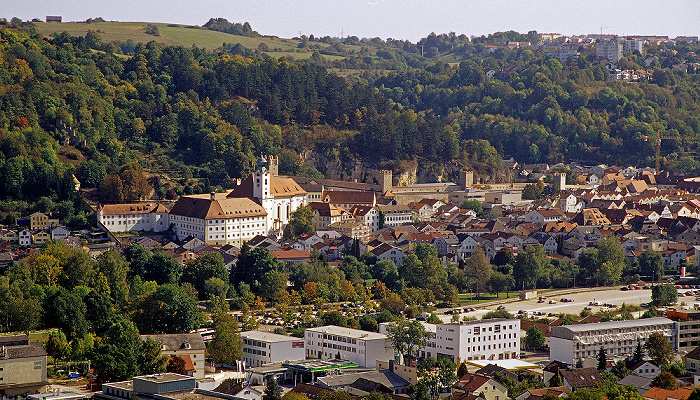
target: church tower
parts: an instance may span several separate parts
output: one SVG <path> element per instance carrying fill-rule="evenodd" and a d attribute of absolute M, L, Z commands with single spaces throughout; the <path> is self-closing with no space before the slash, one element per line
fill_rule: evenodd
<path fill-rule="evenodd" d="M 273 198 L 271 191 L 271 175 L 267 168 L 267 161 L 261 156 L 257 161 L 257 168 L 253 175 L 253 196 L 263 203 L 266 200 Z"/>

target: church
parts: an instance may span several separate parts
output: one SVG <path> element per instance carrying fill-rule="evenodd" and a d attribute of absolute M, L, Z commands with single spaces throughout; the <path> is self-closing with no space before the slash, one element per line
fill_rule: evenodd
<path fill-rule="evenodd" d="M 180 241 L 190 236 L 199 238 L 208 244 L 218 245 L 229 244 L 240 246 L 257 235 L 268 235 L 274 233 L 280 233 L 288 222 L 292 212 L 298 208 L 306 205 L 306 192 L 292 179 L 277 176 L 277 157 L 269 155 L 267 160 L 262 156 L 258 159 L 256 171 L 227 194 L 219 194 L 183 196 L 176 202 L 169 214 L 169 221 Z"/>

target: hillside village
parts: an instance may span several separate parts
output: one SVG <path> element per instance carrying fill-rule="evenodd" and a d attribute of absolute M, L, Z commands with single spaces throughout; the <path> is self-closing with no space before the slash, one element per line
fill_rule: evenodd
<path fill-rule="evenodd" d="M 552 261 L 575 264 L 583 253 L 612 235 L 618 237 L 630 265 L 649 249 L 660 254 L 665 273 L 685 279 L 697 270 L 700 241 L 700 182 L 695 179 L 613 166 L 569 166 L 571 176 L 587 184 L 567 185 L 567 173 L 542 165 L 512 167 L 536 179 L 552 179 L 554 194 L 539 201 L 522 199 L 527 184 L 476 185 L 473 172 L 461 172 L 460 182 L 393 186 L 391 171 L 381 171 L 377 185 L 277 175 L 276 157 L 259 158 L 257 170 L 228 193 L 181 196 L 170 209 L 153 201 L 128 204 L 106 204 L 93 207 L 100 232 L 70 232 L 49 216 L 37 212 L 20 221 L 20 228 L 3 228 L 2 256 L 5 267 L 26 257 L 50 238 L 99 256 L 102 252 L 134 243 L 154 251 L 163 251 L 187 270 L 189 263 L 206 254 L 220 253 L 228 270 L 235 270 L 241 247 L 266 248 L 273 257 L 289 266 L 321 256 L 336 268 L 346 255 L 370 254 L 375 262 L 389 261 L 398 266 L 421 245 L 431 245 L 444 266 L 464 265 L 480 247 L 489 260 L 506 251 L 516 256 L 530 247 L 541 248 Z M 500 314 L 494 319 L 439 321 L 422 312 L 417 321 L 428 337 L 412 351 L 418 359 L 446 359 L 460 367 L 459 376 L 434 383 L 433 395 L 458 400 L 538 399 L 547 396 L 562 397 L 581 389 L 598 387 L 613 378 L 649 399 L 687 399 L 700 378 L 700 346 L 699 312 L 683 308 L 642 320 L 603 319 L 598 315 L 539 320 Z M 200 398 L 261 399 L 274 378 L 291 392 L 312 398 L 342 391 L 355 398 L 375 393 L 401 400 L 414 391 L 416 383 L 427 378 L 422 366 L 395 348 L 391 338 L 395 322 L 382 322 L 375 332 L 333 325 L 304 328 L 302 338 L 256 329 L 241 332 L 243 356 L 234 372 L 221 372 L 206 360 L 206 341 L 212 340 L 211 332 L 143 335 L 160 343 L 163 354 L 183 358 L 185 375 L 169 373 L 134 377 L 133 381 L 104 383 L 93 398 L 115 400 L 137 398 L 183 399 L 183 392 Z M 16 384 L 0 384 L 3 396 L 45 392 L 47 353 L 38 343 L 21 336 L 1 336 L 0 364 Z M 639 350 L 656 335 L 674 348 L 670 360 L 679 357 L 687 375 L 678 377 L 679 382 L 661 389 L 656 379 L 667 359 L 655 359 L 648 346 L 648 358 Z M 286 239 L 284 229 L 303 206 L 312 212 L 314 232 Z M 521 358 L 534 328 L 543 334 L 542 348 L 549 349 L 548 362 L 533 363 Z M 635 276 L 624 289 L 635 289 L 638 280 L 652 281 L 656 276 Z M 59 398 L 81 398 L 85 394 L 62 393 Z M 24 375 L 25 368 L 42 371 Z M 588 284 L 574 281 L 567 286 Z"/>

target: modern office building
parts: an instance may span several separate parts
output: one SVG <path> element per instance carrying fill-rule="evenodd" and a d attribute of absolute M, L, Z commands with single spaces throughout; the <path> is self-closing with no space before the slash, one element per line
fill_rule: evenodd
<path fill-rule="evenodd" d="M 304 340 L 300 338 L 253 330 L 240 333 L 243 344 L 243 360 L 247 367 L 257 367 L 266 364 L 287 361 L 296 361 L 306 359 Z"/>
<path fill-rule="evenodd" d="M 321 327 L 310 328 L 305 330 L 305 345 L 307 358 L 329 359 L 341 359 L 356 363 L 363 368 L 374 368 L 377 361 L 387 361 L 394 358 L 394 351 L 386 335 L 379 333 L 329 325 Z"/>
<path fill-rule="evenodd" d="M 638 343 L 644 343 L 651 334 L 657 332 L 663 335 L 677 348 L 675 328 L 674 322 L 668 318 L 657 317 L 645 319 L 630 320 L 559 326 L 553 327 L 550 340 L 550 360 L 563 362 L 572 365 L 579 360 L 584 361 L 589 358 L 596 358 L 600 347 L 604 348 L 608 356 L 621 357 L 633 354 Z"/>
<path fill-rule="evenodd" d="M 459 359 L 464 361 L 471 360 L 500 360 L 518 358 L 520 351 L 520 321 L 516 319 L 486 319 L 488 320 L 469 321 L 441 324 L 432 324 L 424 323 L 426 330 L 432 334 L 425 347 L 418 349 L 416 356 L 420 358 L 432 357 L 437 358 L 447 357 L 455 362 Z M 380 324 L 380 332 L 386 332 L 389 324 Z"/>

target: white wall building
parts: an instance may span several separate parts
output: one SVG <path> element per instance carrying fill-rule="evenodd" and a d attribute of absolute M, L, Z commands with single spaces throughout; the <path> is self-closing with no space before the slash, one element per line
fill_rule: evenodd
<path fill-rule="evenodd" d="M 112 232 L 145 231 L 163 232 L 169 228 L 168 211 L 162 204 L 152 202 L 150 203 L 135 203 L 99 205 L 95 213 L 98 221 Z"/>
<path fill-rule="evenodd" d="M 603 346 L 608 356 L 622 357 L 633 354 L 638 342 L 644 342 L 652 333 L 657 332 L 663 334 L 677 349 L 676 336 L 674 330 L 674 322 L 668 318 L 656 317 L 645 319 L 617 321 L 573 325 L 557 326 L 552 328 L 550 343 L 550 360 L 562 362 L 573 365 L 579 360 L 585 360 L 589 358 L 596 358 L 599 350 Z"/>
<path fill-rule="evenodd" d="M 599 42 L 595 44 L 595 48 L 596 56 L 604 58 L 613 63 L 619 62 L 623 52 L 623 44 L 616 40 L 613 41 L 605 41 Z"/>
<path fill-rule="evenodd" d="M 225 193 L 199 195 L 181 196 L 170 211 L 169 219 L 179 240 L 183 240 L 191 236 L 199 239 L 208 244 L 214 244 L 218 245 L 231 244 L 239 246 L 257 235 L 264 235 L 268 234 L 267 211 L 250 198 L 228 198 Z"/>
<path fill-rule="evenodd" d="M 520 351 L 520 321 L 516 319 L 489 319 L 474 321 L 465 321 L 457 323 L 435 324 L 424 323 L 426 330 L 433 334 L 424 348 L 418 349 L 417 356 L 422 358 L 427 357 L 448 357 L 454 362 L 458 360 L 500 360 L 518 358 Z M 386 332 L 389 324 L 384 322 L 380 327 L 380 333 Z"/>
<path fill-rule="evenodd" d="M 304 339 L 300 338 L 259 331 L 253 331 L 241 332 L 243 356 L 242 359 L 247 367 L 257 367 L 265 364 L 286 361 L 292 361 L 303 360 L 306 358 L 305 351 Z"/>
<path fill-rule="evenodd" d="M 267 161 L 261 157 L 258 161 L 258 169 L 228 194 L 227 198 L 250 199 L 260 204 L 267 214 L 266 219 L 267 230 L 265 235 L 276 230 L 282 230 L 289 220 L 292 213 L 298 208 L 306 205 L 306 191 L 299 186 L 293 179 L 279 177 L 270 172 L 266 167 Z"/>
<path fill-rule="evenodd" d="M 384 215 L 384 226 L 398 226 L 406 224 L 414 223 L 413 213 L 409 207 L 404 205 L 378 205 L 377 207 Z"/>
<path fill-rule="evenodd" d="M 377 360 L 386 361 L 393 359 L 394 351 L 386 335 L 378 333 L 329 325 L 327 326 L 305 329 L 305 338 L 306 358 L 334 359 L 338 358 L 356 363 L 365 368 L 375 368 Z"/>

